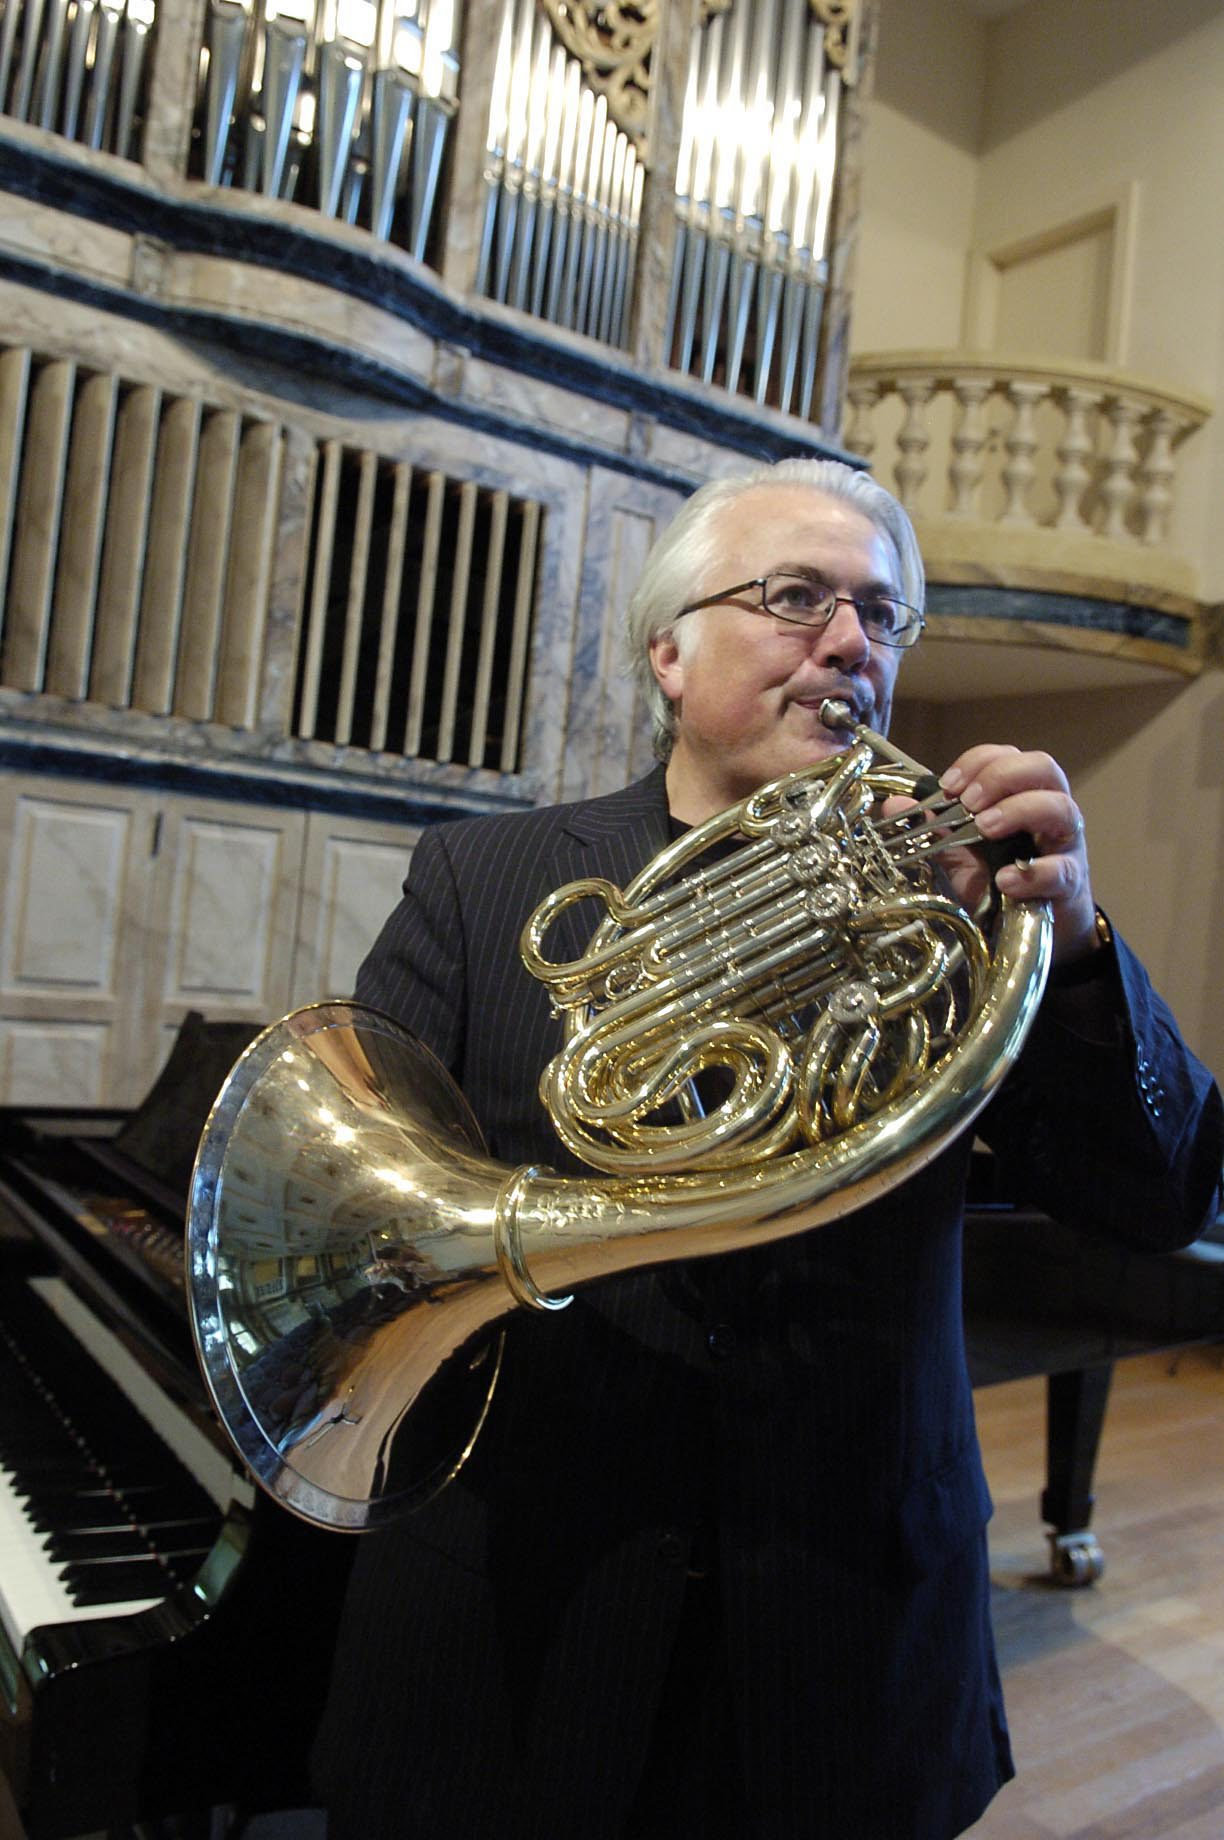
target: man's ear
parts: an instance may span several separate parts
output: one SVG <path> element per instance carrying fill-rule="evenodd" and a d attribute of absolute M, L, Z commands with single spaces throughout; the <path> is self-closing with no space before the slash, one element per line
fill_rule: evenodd
<path fill-rule="evenodd" d="M 676 640 L 672 632 L 665 632 L 650 640 L 649 653 L 651 666 L 665 696 L 674 704 L 682 697 L 684 670 Z"/>

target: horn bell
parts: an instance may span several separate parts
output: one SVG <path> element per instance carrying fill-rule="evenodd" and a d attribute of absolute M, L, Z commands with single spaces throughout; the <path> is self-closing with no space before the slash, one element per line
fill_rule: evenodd
<path fill-rule="evenodd" d="M 355 1005 L 330 1002 L 298 1010 L 258 1035 L 235 1066 L 212 1109 L 196 1156 L 187 1229 L 187 1299 L 199 1359 L 221 1423 L 255 1480 L 300 1517 L 324 1526 L 357 1531 L 382 1525 L 434 1495 L 463 1462 L 484 1419 L 500 1364 L 501 1336 L 480 1335 L 507 1306 L 495 1259 L 486 1259 L 493 1221 L 482 1135 L 461 1093 L 428 1050 L 390 1018 Z"/>

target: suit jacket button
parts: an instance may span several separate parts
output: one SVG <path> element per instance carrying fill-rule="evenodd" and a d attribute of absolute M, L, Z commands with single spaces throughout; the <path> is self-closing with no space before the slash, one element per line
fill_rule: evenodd
<path fill-rule="evenodd" d="M 737 1338 L 734 1330 L 729 1324 L 716 1324 L 707 1333 L 707 1346 L 713 1359 L 723 1359 L 733 1353 L 737 1344 Z"/>

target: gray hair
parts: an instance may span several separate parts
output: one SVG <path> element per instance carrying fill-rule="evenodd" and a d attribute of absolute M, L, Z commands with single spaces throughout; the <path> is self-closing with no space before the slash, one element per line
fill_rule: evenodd
<path fill-rule="evenodd" d="M 772 464 L 763 464 L 742 475 L 708 482 L 692 495 L 654 543 L 626 611 L 626 637 L 631 669 L 651 714 L 655 755 L 661 760 L 669 759 L 676 727 L 673 707 L 658 683 L 650 663 L 650 642 L 666 634 L 676 637 L 683 650 L 696 642 L 699 615 L 672 631 L 680 608 L 695 595 L 694 583 L 706 577 L 715 557 L 719 514 L 747 492 L 764 486 L 796 484 L 848 502 L 864 514 L 890 543 L 898 559 L 900 597 L 920 610 L 924 606 L 925 582 L 923 564 L 911 519 L 897 500 L 870 475 L 843 462 L 827 459 L 791 458 Z"/>

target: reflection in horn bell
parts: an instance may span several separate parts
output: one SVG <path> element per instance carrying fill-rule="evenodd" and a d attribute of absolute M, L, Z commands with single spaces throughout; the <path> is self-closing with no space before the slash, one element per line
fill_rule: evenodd
<path fill-rule="evenodd" d="M 338 1527 L 370 1527 L 440 1485 L 463 1456 L 483 1416 L 497 1364 L 497 1348 L 480 1348 L 444 1379 L 428 1431 L 411 1434 L 392 1462 L 391 1447 L 406 1406 L 450 1359 L 443 1340 L 467 1341 L 505 1306 L 490 1240 L 493 1196 L 483 1205 L 457 1165 L 479 1154 L 480 1136 L 463 1101 L 428 1053 L 388 1019 L 342 1004 L 301 1011 L 260 1036 L 235 1069 L 205 1129 L 194 1179 L 188 1277 L 198 1349 L 221 1415 L 252 1471 L 270 1491 L 304 1516 Z M 445 1331 L 436 1306 L 449 1299 Z"/>

